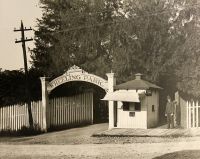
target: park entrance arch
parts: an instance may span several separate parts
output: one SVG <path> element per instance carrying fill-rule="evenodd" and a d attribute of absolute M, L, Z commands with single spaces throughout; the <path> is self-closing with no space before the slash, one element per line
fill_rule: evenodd
<path fill-rule="evenodd" d="M 91 74 L 76 66 L 75 65 L 70 68 L 62 75 L 56 78 L 51 81 L 48 81 L 48 78 L 44 77 L 41 77 L 42 91 L 42 106 L 44 111 L 43 112 L 43 130 L 47 131 L 48 127 L 49 129 L 51 124 L 52 111 L 55 111 L 53 110 L 52 110 L 50 105 L 51 101 L 49 100 L 49 96 L 52 91 L 59 86 L 68 82 L 74 82 L 78 81 L 91 83 L 105 90 L 105 92 L 113 92 L 113 89 L 115 84 L 115 80 L 114 73 L 108 73 L 106 74 L 108 78 L 107 80 L 93 74 Z M 109 102 L 109 114 L 112 113 L 113 107 L 113 102 Z M 73 115 L 75 113 L 71 110 L 69 111 L 72 111 L 66 115 L 68 116 L 66 119 Z M 77 117 L 80 114 L 77 114 L 80 111 L 76 111 Z M 81 113 L 80 116 L 84 116 L 85 115 L 81 115 Z M 78 98 L 75 100 L 79 100 Z"/>
<path fill-rule="evenodd" d="M 77 66 L 74 65 L 66 72 L 62 75 L 54 79 L 50 82 L 48 83 L 47 88 L 48 93 L 49 93 L 54 89 L 59 86 L 65 83 L 75 81 L 82 81 L 91 83 L 100 87 L 106 91 L 107 93 L 108 89 L 108 84 L 107 80 L 104 79 L 100 77 L 93 74 L 89 74 L 89 73 L 81 69 Z"/>

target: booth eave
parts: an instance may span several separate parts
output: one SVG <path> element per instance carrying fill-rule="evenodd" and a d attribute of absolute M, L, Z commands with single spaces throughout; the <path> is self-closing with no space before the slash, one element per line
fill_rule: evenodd
<path fill-rule="evenodd" d="M 139 94 L 135 91 L 119 90 L 120 91 L 111 92 L 106 94 L 104 98 L 101 100 L 113 101 L 117 101 L 132 102 L 140 102 L 139 98 Z"/>

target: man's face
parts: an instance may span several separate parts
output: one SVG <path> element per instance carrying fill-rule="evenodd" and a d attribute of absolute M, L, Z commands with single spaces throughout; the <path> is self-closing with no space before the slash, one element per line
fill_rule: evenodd
<path fill-rule="evenodd" d="M 168 98 L 168 102 L 172 101 L 170 100 L 172 99 Z"/>

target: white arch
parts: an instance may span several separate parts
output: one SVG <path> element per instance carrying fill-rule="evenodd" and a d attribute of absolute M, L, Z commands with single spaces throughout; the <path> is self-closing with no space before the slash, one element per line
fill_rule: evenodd
<path fill-rule="evenodd" d="M 83 81 L 91 83 L 96 85 L 102 88 L 103 89 L 107 92 L 108 90 L 108 81 L 100 77 L 89 73 L 81 69 L 77 66 L 74 65 L 66 72 L 62 75 L 52 80 L 52 81 L 47 84 L 47 90 L 49 94 L 53 89 L 54 89 L 59 86 L 65 83 L 73 81 Z"/>

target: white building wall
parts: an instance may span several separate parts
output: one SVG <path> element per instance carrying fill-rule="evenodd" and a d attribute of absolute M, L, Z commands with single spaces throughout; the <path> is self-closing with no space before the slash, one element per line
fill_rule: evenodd
<path fill-rule="evenodd" d="M 146 98 L 147 102 L 147 120 L 148 118 L 147 122 L 148 121 L 147 125 L 148 125 L 147 127 L 149 128 L 156 127 L 158 123 L 159 115 L 159 95 L 158 91 L 153 90 L 152 92 L 152 96 L 148 96 L 146 97 L 147 99 Z M 154 105 L 154 107 L 155 111 L 152 111 L 152 105 Z"/>
<path fill-rule="evenodd" d="M 120 128 L 142 128 L 146 129 L 147 127 L 147 115 L 146 108 L 144 104 L 144 100 L 141 104 L 141 111 L 123 111 L 122 102 L 118 102 L 118 107 L 117 112 L 118 110 L 117 122 L 118 120 L 117 124 L 117 127 Z M 135 112 L 135 116 L 129 116 L 129 112 Z"/>

